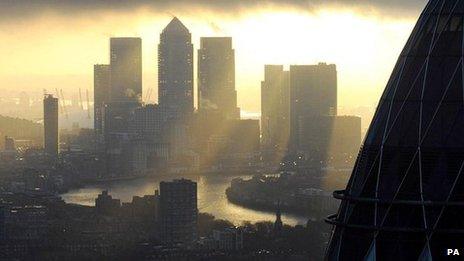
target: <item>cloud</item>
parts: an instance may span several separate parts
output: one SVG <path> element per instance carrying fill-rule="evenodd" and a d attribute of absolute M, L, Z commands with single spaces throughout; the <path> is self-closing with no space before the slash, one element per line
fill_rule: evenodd
<path fill-rule="evenodd" d="M 8 19 L 16 20 L 19 19 L 25 19 L 41 15 L 48 12 L 64 15 L 79 15 L 97 12 L 126 12 L 141 9 L 147 9 L 153 11 L 174 13 L 178 10 L 187 11 L 190 9 L 203 9 L 218 12 L 234 14 L 258 8 L 276 7 L 287 8 L 304 11 L 311 12 L 321 8 L 337 6 L 344 8 L 358 9 L 369 12 L 374 12 L 386 15 L 406 15 L 410 14 L 415 15 L 419 13 L 425 5 L 428 0 L 0 0 L 0 21 Z"/>

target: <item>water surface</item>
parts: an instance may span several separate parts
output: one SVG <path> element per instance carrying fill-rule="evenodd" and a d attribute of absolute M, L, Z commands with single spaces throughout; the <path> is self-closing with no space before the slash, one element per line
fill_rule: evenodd
<path fill-rule="evenodd" d="M 206 212 L 212 214 L 219 219 L 226 219 L 238 225 L 245 221 L 257 222 L 260 221 L 275 221 L 275 213 L 248 209 L 229 202 L 226 197 L 225 191 L 233 177 L 227 177 L 191 176 L 187 178 L 197 182 L 198 194 L 198 207 L 200 212 Z M 154 194 L 155 189 L 158 189 L 160 181 L 167 181 L 181 177 L 163 176 L 156 176 L 158 177 L 143 178 L 131 180 L 124 180 L 88 185 L 82 188 L 71 190 L 67 193 L 61 195 L 64 200 L 68 203 L 72 203 L 92 206 L 95 204 L 94 200 L 101 191 L 107 189 L 112 196 L 119 199 L 123 202 L 130 202 L 133 196 L 140 196 Z M 290 225 L 302 224 L 306 224 L 308 218 L 301 216 L 291 215 L 283 213 L 282 218 L 283 222 Z"/>

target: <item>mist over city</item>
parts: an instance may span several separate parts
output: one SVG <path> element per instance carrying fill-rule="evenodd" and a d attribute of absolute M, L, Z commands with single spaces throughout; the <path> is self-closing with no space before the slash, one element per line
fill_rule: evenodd
<path fill-rule="evenodd" d="M 361 1 L 315 0 L 273 1 L 172 1 L 0 0 L 0 223 L 0 260 L 425 260 L 441 260 L 464 253 L 464 228 L 459 218 L 464 210 L 464 138 L 463 75 L 464 61 L 464 0 Z"/>

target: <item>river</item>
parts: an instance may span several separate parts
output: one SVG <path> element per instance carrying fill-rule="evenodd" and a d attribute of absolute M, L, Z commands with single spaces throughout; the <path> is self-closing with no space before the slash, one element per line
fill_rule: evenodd
<path fill-rule="evenodd" d="M 245 221 L 257 222 L 260 221 L 275 221 L 275 213 L 248 209 L 229 202 L 226 197 L 225 191 L 233 177 L 190 176 L 187 178 L 197 182 L 198 196 L 198 207 L 199 211 L 209 213 L 220 219 L 226 219 L 238 225 Z M 130 202 L 133 196 L 140 196 L 154 194 L 155 189 L 158 189 L 160 181 L 167 181 L 180 177 L 166 176 L 155 177 L 116 181 L 87 185 L 79 189 L 74 189 L 60 196 L 65 200 L 65 202 L 70 203 L 93 206 L 95 198 L 103 190 L 107 189 L 112 196 L 119 199 L 123 202 Z M 282 220 L 285 224 L 294 225 L 300 224 L 303 225 L 308 221 L 306 217 L 282 213 Z"/>

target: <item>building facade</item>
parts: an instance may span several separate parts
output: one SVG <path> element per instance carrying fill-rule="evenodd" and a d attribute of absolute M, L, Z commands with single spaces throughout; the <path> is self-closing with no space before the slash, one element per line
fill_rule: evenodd
<path fill-rule="evenodd" d="M 464 177 L 463 173 L 464 141 L 463 80 L 462 76 L 463 60 L 463 24 L 464 1 L 452 1 L 436 0 L 427 4 L 401 54 L 383 93 L 349 181 L 344 190 L 334 192 L 334 196 L 342 201 L 338 213 L 328 217 L 327 221 L 335 227 L 326 254 L 326 260 L 446 260 L 454 257 L 447 256 L 447 249 L 461 249 L 464 236 L 464 224 L 461 219 L 464 208 Z"/>
<path fill-rule="evenodd" d="M 298 138 L 299 120 L 300 117 L 315 116 L 337 116 L 337 76 L 336 65 L 321 63 L 317 65 L 291 65 L 290 70 L 290 146 L 293 150 L 297 150 L 299 142 Z"/>
<path fill-rule="evenodd" d="M 110 38 L 110 69 L 111 73 L 110 82 L 110 102 L 140 102 L 142 95 L 142 49 L 141 38 L 131 37 Z"/>
<path fill-rule="evenodd" d="M 298 136 L 300 141 L 298 150 L 300 155 L 304 155 L 306 159 L 313 161 L 321 162 L 326 166 L 349 168 L 353 165 L 359 151 L 361 140 L 361 118 L 354 116 L 310 116 L 306 117 L 300 117 L 299 122 Z"/>
<path fill-rule="evenodd" d="M 95 135 L 97 143 L 103 143 L 103 128 L 104 116 L 103 112 L 105 104 L 109 102 L 110 96 L 110 84 L 111 86 L 110 77 L 110 65 L 102 64 L 94 65 L 94 127 Z"/>
<path fill-rule="evenodd" d="M 46 95 L 43 100 L 44 108 L 44 150 L 45 154 L 51 157 L 57 157 L 59 152 L 59 148 L 58 125 L 58 98 L 54 98 L 53 95 Z"/>
<path fill-rule="evenodd" d="M 290 113 L 290 83 L 289 72 L 284 70 L 282 65 L 265 65 L 264 80 L 261 84 L 261 132 L 263 151 L 269 156 L 271 161 L 276 162 L 280 161 L 279 155 L 285 154 L 286 150 L 288 149 L 289 135 L 289 129 L 290 121 L 289 117 Z M 277 153 L 278 151 L 282 151 L 282 153 Z"/>
<path fill-rule="evenodd" d="M 188 29 L 182 23 L 179 19 L 175 17 L 171 21 L 164 29 L 160 36 L 160 42 L 158 46 L 158 103 L 165 108 L 170 118 L 185 118 L 190 116 L 193 112 L 194 107 L 193 102 L 193 46 L 191 42 L 191 35 Z"/>
<path fill-rule="evenodd" d="M 174 180 L 170 182 L 160 182 L 160 208 L 161 220 L 162 238 L 164 242 L 189 244 L 194 242 L 197 238 L 197 224 L 198 220 L 197 197 L 197 183 L 186 179 L 179 180 Z"/>
<path fill-rule="evenodd" d="M 199 110 L 217 110 L 224 118 L 231 119 L 240 119 L 240 110 L 237 106 L 237 93 L 235 89 L 235 52 L 232 48 L 232 37 L 202 37 L 200 40 L 200 48 L 198 51 L 198 94 Z"/>

